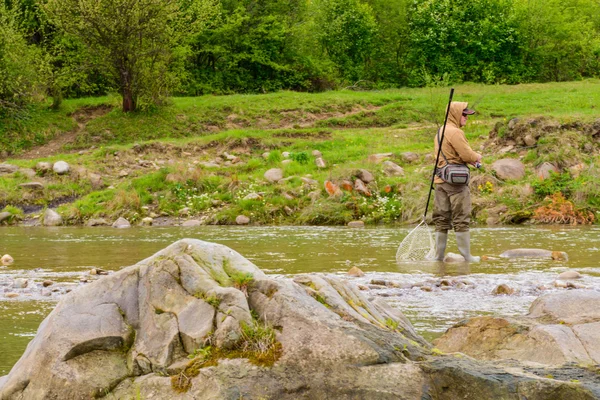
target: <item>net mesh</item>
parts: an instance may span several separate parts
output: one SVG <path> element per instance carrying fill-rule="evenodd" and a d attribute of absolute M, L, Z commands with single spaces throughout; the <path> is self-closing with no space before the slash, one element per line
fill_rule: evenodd
<path fill-rule="evenodd" d="M 435 243 L 431 231 L 425 221 L 423 221 L 409 233 L 400 244 L 396 256 L 396 261 L 419 261 L 433 258 L 435 254 Z"/>

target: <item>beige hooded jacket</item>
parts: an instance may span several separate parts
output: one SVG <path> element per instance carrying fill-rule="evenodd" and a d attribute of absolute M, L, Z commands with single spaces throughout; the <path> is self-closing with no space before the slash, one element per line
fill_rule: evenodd
<path fill-rule="evenodd" d="M 451 102 L 449 114 L 442 145 L 442 151 L 450 164 L 462 164 L 473 163 L 482 157 L 481 155 L 472 150 L 467 141 L 464 133 L 460 128 L 460 122 L 463 110 L 468 106 L 468 102 Z M 440 136 L 436 135 L 434 139 L 435 147 L 435 154 L 437 157 L 438 149 L 438 140 L 441 135 L 441 127 L 439 132 Z M 441 153 L 438 162 L 438 169 L 447 164 Z M 442 179 L 436 176 L 434 182 L 437 183 L 444 183 Z"/>

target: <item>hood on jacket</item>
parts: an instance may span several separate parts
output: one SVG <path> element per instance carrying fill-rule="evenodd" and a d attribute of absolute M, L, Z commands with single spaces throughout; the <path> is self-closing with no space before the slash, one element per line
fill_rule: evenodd
<path fill-rule="evenodd" d="M 463 110 L 468 107 L 468 102 L 451 102 L 450 106 L 450 110 L 448 116 L 448 125 L 461 129 L 460 122 Z"/>

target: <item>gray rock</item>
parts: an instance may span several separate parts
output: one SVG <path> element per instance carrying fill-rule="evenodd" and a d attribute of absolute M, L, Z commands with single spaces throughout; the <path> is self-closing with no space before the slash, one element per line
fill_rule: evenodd
<path fill-rule="evenodd" d="M 12 287 L 16 289 L 22 289 L 27 287 L 29 282 L 28 281 L 27 279 L 23 278 L 18 278 L 13 281 Z"/>
<path fill-rule="evenodd" d="M 19 167 L 15 165 L 3 163 L 0 163 L 0 175 L 5 174 L 11 174 L 15 172 L 19 169 Z"/>
<path fill-rule="evenodd" d="M 559 274 L 558 279 L 565 280 L 576 279 L 580 279 L 583 277 L 582 276 L 579 272 L 575 271 L 566 271 Z"/>
<path fill-rule="evenodd" d="M 379 153 L 377 154 L 372 154 L 368 156 L 368 161 L 372 163 L 377 163 L 375 164 L 381 163 L 386 160 L 393 156 L 393 153 Z"/>
<path fill-rule="evenodd" d="M 193 220 L 188 220 L 183 222 L 181 225 L 183 227 L 194 227 L 203 225 L 201 221 L 199 220 L 191 219 Z"/>
<path fill-rule="evenodd" d="M 93 173 L 90 173 L 88 176 L 89 179 L 92 187 L 92 189 L 97 190 L 103 188 L 105 185 L 103 181 L 103 179 L 101 175 Z"/>
<path fill-rule="evenodd" d="M 24 189 L 31 190 L 42 190 L 44 189 L 44 185 L 42 183 L 38 182 L 26 182 L 28 183 L 24 183 L 17 185 L 20 187 Z"/>
<path fill-rule="evenodd" d="M 415 153 L 411 152 L 405 152 L 401 154 L 402 159 L 404 162 L 411 163 L 416 161 L 419 159 L 419 155 Z"/>
<path fill-rule="evenodd" d="M 359 169 L 355 174 L 355 176 L 365 183 L 368 184 L 374 181 L 376 179 L 375 178 L 371 172 L 365 169 Z"/>
<path fill-rule="evenodd" d="M 57 226 L 62 225 L 63 221 L 61 216 L 55 211 L 49 208 L 45 210 L 41 220 L 43 226 Z"/>
<path fill-rule="evenodd" d="M 262 199 L 262 196 L 260 194 L 256 193 L 250 193 L 243 198 L 245 200 L 258 200 Z"/>
<path fill-rule="evenodd" d="M 281 164 L 284 166 L 286 166 L 293 163 L 293 160 L 289 159 L 286 159 L 281 162 Z"/>
<path fill-rule="evenodd" d="M 311 154 L 316 158 L 318 158 L 322 157 L 322 153 L 318 150 L 313 150 Z"/>
<path fill-rule="evenodd" d="M 447 263 L 456 263 L 465 262 L 465 258 L 462 255 L 449 252 L 445 255 L 445 256 L 443 261 Z"/>
<path fill-rule="evenodd" d="M 36 175 L 36 171 L 30 168 L 21 168 L 17 171 L 20 173 L 25 176 L 29 179 L 35 179 Z"/>
<path fill-rule="evenodd" d="M 242 215 L 238 215 L 236 218 L 236 224 L 241 225 L 246 225 L 250 223 L 250 218 L 246 216 Z"/>
<path fill-rule="evenodd" d="M 305 183 L 309 185 L 314 187 L 318 187 L 319 186 L 319 182 L 316 180 L 306 177 L 301 177 L 300 179 Z"/>
<path fill-rule="evenodd" d="M 494 172 L 496 173 L 497 177 L 503 180 L 518 180 L 523 178 L 525 174 L 525 168 L 524 164 L 520 161 L 516 159 L 501 159 L 494 162 L 491 167 Z"/>
<path fill-rule="evenodd" d="M 153 222 L 153 218 L 149 217 L 146 217 L 141 220 L 141 225 L 144 226 L 152 226 Z"/>
<path fill-rule="evenodd" d="M 69 173 L 70 169 L 70 167 L 68 163 L 64 161 L 57 161 L 59 162 L 54 163 L 52 168 L 55 173 L 59 175 L 63 175 Z"/>
<path fill-rule="evenodd" d="M 113 228 L 130 228 L 131 226 L 130 222 L 126 219 L 122 217 L 119 217 L 112 225 Z"/>
<path fill-rule="evenodd" d="M 42 175 L 44 175 L 52 171 L 52 164 L 48 162 L 38 162 L 35 167 L 34 169 L 39 173 Z"/>
<path fill-rule="evenodd" d="M 290 152 L 285 151 L 281 153 L 281 154 L 284 159 L 288 159 L 290 156 Z"/>
<path fill-rule="evenodd" d="M 315 165 L 319 168 L 326 168 L 326 164 L 323 158 L 319 157 L 315 159 Z"/>
<path fill-rule="evenodd" d="M 533 136 L 528 134 L 523 139 L 526 146 L 531 147 L 536 145 L 537 141 Z"/>
<path fill-rule="evenodd" d="M 0 223 L 1 223 L 8 220 L 12 217 L 12 214 L 9 212 L 0 212 Z"/>
<path fill-rule="evenodd" d="M 88 220 L 88 221 L 86 225 L 89 226 L 93 227 L 94 226 L 107 226 L 111 224 L 105 219 L 103 218 L 95 218 Z"/>
<path fill-rule="evenodd" d="M 543 249 L 511 249 L 513 250 L 508 250 L 499 255 L 503 258 L 550 258 L 560 260 L 568 260 L 568 255 L 564 252 L 547 250 Z"/>
<path fill-rule="evenodd" d="M 283 178 L 283 172 L 281 169 L 277 168 L 274 168 L 267 170 L 264 175 L 264 178 L 268 180 L 269 182 L 273 183 L 277 182 Z"/>
<path fill-rule="evenodd" d="M 449 329 L 435 344 L 443 351 L 451 352 L 458 351 L 479 359 L 513 359 L 550 365 L 560 365 L 571 362 L 588 365 L 598 363 L 600 357 L 600 292 L 588 290 L 571 290 L 542 296 L 534 301 L 527 316 L 513 319 L 489 317 L 476 317 L 460 323 Z"/>
<path fill-rule="evenodd" d="M 559 323 L 561 322 L 572 325 L 600 321 L 600 292 L 589 290 L 571 290 L 542 296 L 534 301 L 531 306 L 529 316 L 535 318 L 544 318 Z"/>
<path fill-rule="evenodd" d="M 404 169 L 391 161 L 385 161 L 382 163 L 383 169 L 383 171 L 386 176 L 404 176 L 405 174 Z"/>
<path fill-rule="evenodd" d="M 551 177 L 551 173 L 558 173 L 560 172 L 558 168 L 553 164 L 548 162 L 545 162 L 539 166 L 536 170 L 536 175 L 541 179 L 547 179 Z"/>
<path fill-rule="evenodd" d="M 347 225 L 348 227 L 353 228 L 362 228 L 365 226 L 364 221 L 350 221 Z"/>

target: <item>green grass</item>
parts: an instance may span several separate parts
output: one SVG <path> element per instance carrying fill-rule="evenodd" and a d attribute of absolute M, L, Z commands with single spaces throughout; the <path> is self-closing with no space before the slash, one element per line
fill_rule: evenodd
<path fill-rule="evenodd" d="M 170 105 L 153 111 L 125 114 L 118 110 L 118 100 L 112 97 L 66 100 L 59 111 L 50 111 L 45 104 L 33 109 L 26 119 L 1 125 L 0 130 L 10 142 L 0 140 L 0 151 L 17 152 L 74 128 L 73 113 L 83 108 L 109 104 L 115 107 L 112 111 L 90 120 L 71 147 L 88 149 L 84 154 L 70 153 L 46 157 L 44 161 L 62 160 L 103 176 L 106 188 L 93 191 L 87 176 L 45 177 L 45 190 L 24 197 L 18 185 L 30 180 L 21 173 L 0 176 L 0 206 L 49 205 L 56 199 L 77 199 L 58 208 L 69 223 L 81 223 L 92 217 L 115 218 L 120 215 L 135 221 L 153 213 L 176 216 L 186 207 L 190 216 L 208 216 L 211 223 L 234 224 L 237 215 L 245 215 L 257 224 L 343 224 L 360 218 L 368 223 L 413 222 L 422 214 L 431 171 L 423 156 L 432 153 L 432 138 L 443 117 L 448 94 L 448 88 L 425 88 L 363 92 L 343 91 L 314 94 L 286 92 L 261 95 L 205 96 L 193 98 L 173 98 Z M 591 122 L 597 117 L 596 106 L 600 100 L 600 80 L 589 80 L 580 82 L 493 86 L 469 84 L 456 86 L 455 100 L 468 101 L 478 112 L 467 124 L 465 131 L 473 148 L 483 153 L 486 167 L 499 158 L 518 154 L 499 155 L 492 150 L 479 148 L 496 124 L 504 127 L 513 116 L 524 120 L 545 116 L 564 122 Z M 488 207 L 505 203 L 513 212 L 525 207 L 534 208 L 541 200 L 540 193 L 568 186 L 576 206 L 600 209 L 593 167 L 572 182 L 538 182 L 532 170 L 547 160 L 566 168 L 579 160 L 593 166 L 599 157 L 590 154 L 582 157 L 581 148 L 594 142 L 573 130 L 548 134 L 540 139 L 536 148 L 527 150 L 523 157 L 528 166 L 528 175 L 521 181 L 505 182 L 474 195 L 485 200 Z M 324 182 L 351 179 L 355 169 L 368 169 L 376 175 L 370 199 L 348 192 L 338 199 L 330 199 L 324 191 Z M 391 159 L 405 169 L 405 177 L 384 177 L 379 166 L 366 162 L 369 154 L 393 152 Z M 201 168 L 191 162 L 210 162 L 225 151 L 241 156 L 243 163 L 215 168 Z M 265 170 L 281 166 L 288 181 L 274 185 L 263 180 Z M 414 164 L 405 163 L 399 155 L 409 151 L 419 154 L 422 160 Z M 526 183 L 532 184 L 537 193 L 524 199 L 517 192 Z M 9 159 L 9 163 L 32 169 L 39 160 Z M 321 151 L 328 167 L 320 169 L 314 164 L 313 150 Z M 153 168 L 136 168 L 140 160 L 154 162 L 160 159 L 164 162 Z M 309 175 L 319 184 L 310 188 L 300 178 Z M 291 152 L 292 163 L 282 167 L 283 152 Z M 246 200 L 245 194 L 261 193 L 261 200 Z M 131 172 L 126 179 L 116 175 L 122 168 Z M 316 190 L 322 192 L 311 199 L 307 195 Z M 271 154 L 265 159 L 261 156 L 267 150 Z"/>

